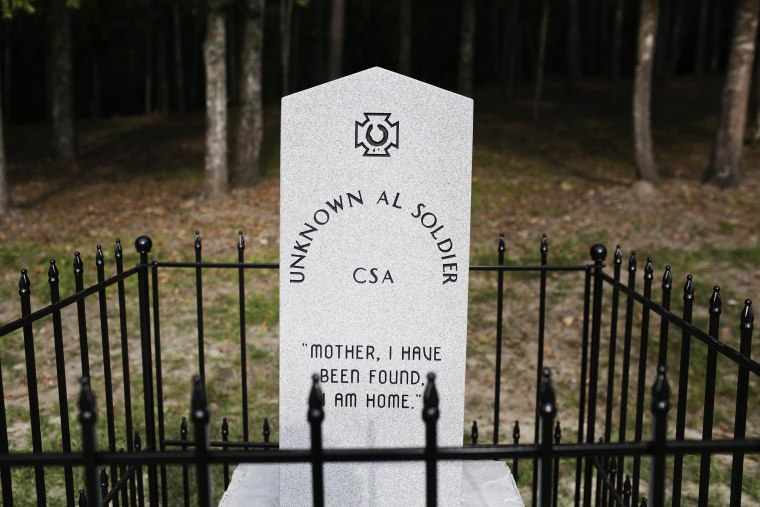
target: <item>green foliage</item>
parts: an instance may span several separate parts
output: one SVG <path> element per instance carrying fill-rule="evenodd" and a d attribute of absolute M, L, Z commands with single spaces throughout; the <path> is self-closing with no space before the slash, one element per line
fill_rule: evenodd
<path fill-rule="evenodd" d="M 4 19 L 11 19 L 16 10 L 21 10 L 29 14 L 33 14 L 35 11 L 34 0 L 1 0 L 0 4 L 2 11 L 2 15 Z"/>

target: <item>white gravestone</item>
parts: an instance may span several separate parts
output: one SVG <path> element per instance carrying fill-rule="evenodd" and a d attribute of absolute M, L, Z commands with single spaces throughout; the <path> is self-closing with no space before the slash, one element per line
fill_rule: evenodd
<path fill-rule="evenodd" d="M 325 448 L 423 447 L 425 434 L 421 413 L 426 373 L 434 371 L 440 397 L 439 446 L 462 446 L 466 348 L 471 186 L 473 100 L 380 68 L 374 68 L 283 98 L 282 103 L 281 149 L 280 324 L 280 448 L 301 450 L 310 446 L 306 404 L 313 372 L 319 374 L 324 394 L 323 440 Z M 328 463 L 324 469 L 326 505 L 424 505 L 425 485 L 424 463 Z M 280 501 L 283 506 L 311 505 L 311 470 L 309 465 L 282 465 L 280 476 Z M 440 462 L 438 479 L 440 505 L 461 505 L 462 464 L 458 462 Z"/>

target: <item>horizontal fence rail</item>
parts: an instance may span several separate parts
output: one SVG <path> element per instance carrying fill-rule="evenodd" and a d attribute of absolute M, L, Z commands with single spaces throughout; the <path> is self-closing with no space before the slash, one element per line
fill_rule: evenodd
<path fill-rule="evenodd" d="M 427 505 L 437 505 L 439 460 L 506 460 L 532 505 L 553 506 L 564 496 L 578 505 L 629 506 L 691 503 L 684 496 L 685 458 L 698 457 L 697 504 L 712 505 L 714 454 L 730 456 L 730 505 L 741 505 L 746 472 L 745 456 L 760 453 L 757 426 L 748 425 L 757 396 L 760 363 L 750 357 L 754 319 L 751 300 L 744 301 L 739 317 L 739 348 L 733 348 L 720 338 L 722 305 L 720 288 L 714 287 L 707 311 L 708 331 L 694 323 L 694 282 L 689 274 L 683 288 L 683 312 L 672 310 L 673 274 L 669 265 L 664 269 L 659 295 L 654 295 L 654 263 L 648 258 L 643 271 L 643 291 L 637 288 L 638 263 L 636 251 L 628 259 L 626 281 L 620 246 L 613 253 L 611 274 L 605 269 L 606 247 L 594 244 L 589 265 L 550 265 L 548 240 L 544 234 L 539 245 L 539 265 L 506 265 L 504 235 L 498 239 L 494 265 L 472 265 L 469 271 L 492 276 L 495 283 L 494 380 L 491 444 L 478 443 L 481 430 L 473 420 L 467 447 L 443 448 L 437 445 L 438 395 L 434 376 L 429 377 L 423 397 L 424 445 L 418 448 L 324 449 L 320 431 L 325 416 L 319 382 L 315 376 L 306 412 L 311 428 L 311 449 L 280 451 L 266 417 L 256 437 L 252 428 L 249 376 L 252 370 L 247 324 L 248 274 L 278 270 L 279 264 L 246 262 L 243 232 L 237 238 L 237 262 L 209 262 L 203 259 L 201 234 L 195 234 L 193 263 L 149 260 L 153 242 L 145 236 L 136 239 L 137 265 L 124 270 L 124 253 L 118 239 L 114 251 L 115 275 L 106 278 L 107 258 L 99 245 L 95 257 L 96 284 L 84 288 L 85 263 L 78 251 L 72 264 L 75 294 L 60 298 L 60 274 L 54 260 L 49 269 L 50 304 L 32 312 L 32 282 L 24 269 L 19 282 L 21 317 L 0 327 L 0 338 L 7 341 L 21 331 L 31 452 L 11 451 L 3 376 L 7 347 L 0 350 L 0 470 L 3 505 L 13 505 L 17 495 L 43 506 L 51 498 L 51 470 L 62 469 L 61 489 L 67 506 L 80 505 L 211 505 L 215 466 L 221 471 L 221 485 L 229 485 L 231 465 L 243 463 L 311 463 L 314 505 L 324 505 L 324 463 L 382 461 L 424 462 Z M 204 320 L 210 308 L 203 292 L 212 282 L 203 272 L 210 269 L 235 270 L 237 283 L 241 419 L 234 430 L 243 438 L 231 440 L 232 421 L 225 416 L 211 438 L 207 379 L 208 341 Z M 197 364 L 193 381 L 189 416 L 180 418 L 178 440 L 168 429 L 162 335 L 162 272 L 194 271 Z M 518 419 L 506 444 L 500 422 L 503 416 L 504 345 L 509 336 L 509 276 L 537 276 L 536 355 L 531 361 L 535 366 L 533 437 L 527 444 Z M 572 410 L 558 402 L 545 355 L 550 332 L 547 327 L 548 287 L 556 277 L 574 274 L 580 282 L 577 290 L 583 307 L 579 345 L 578 391 L 573 393 Z M 44 449 L 38 359 L 49 331 L 52 335 L 59 425 L 57 450 Z M 729 372 L 736 380 L 731 439 L 716 433 L 716 383 Z M 701 439 L 686 438 L 689 389 L 702 396 Z M 65 373 L 72 368 L 82 372 L 78 408 L 70 406 Z M 70 337 L 61 314 L 74 313 L 79 366 L 63 346 Z M 689 374 L 696 353 L 706 353 L 704 378 Z M 17 470 L 34 469 L 31 484 L 18 479 Z M 102 399 L 105 418 L 98 421 L 94 392 Z M 673 397 L 666 372 L 676 372 L 676 393 Z M 78 413 L 78 433 L 69 427 L 69 413 Z M 176 482 L 168 479 L 171 466 L 182 469 Z M 94 330 L 100 333 L 97 350 L 90 336 Z M 87 319 L 95 310 L 98 326 Z M 111 361 L 117 351 L 122 361 Z M 133 382 L 142 383 L 135 393 Z M 568 422 L 577 415 L 577 425 Z"/>

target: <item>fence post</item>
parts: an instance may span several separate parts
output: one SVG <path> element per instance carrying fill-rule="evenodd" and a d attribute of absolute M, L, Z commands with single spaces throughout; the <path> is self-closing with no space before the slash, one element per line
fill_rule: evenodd
<path fill-rule="evenodd" d="M 71 442 L 69 420 L 68 399 L 66 381 L 66 368 L 63 343 L 62 323 L 60 310 L 54 310 L 52 314 L 58 390 L 59 410 L 61 430 L 61 442 L 63 452 L 71 452 Z M 60 300 L 59 287 L 59 272 L 54 260 L 50 260 L 50 266 L 48 272 L 48 280 L 50 288 L 51 304 L 55 304 Z M 71 507 L 75 505 L 75 494 L 73 482 L 73 471 L 71 465 L 66 465 L 64 469 L 66 494 L 66 504 Z"/>
<path fill-rule="evenodd" d="M 200 376 L 196 375 L 192 378 L 193 384 L 193 388 L 191 402 L 191 407 L 192 411 L 191 418 L 194 427 L 195 441 L 195 456 L 197 475 L 197 486 L 198 502 L 201 507 L 211 507 L 211 488 L 210 467 L 208 459 L 209 446 L 208 431 L 209 415 L 206 396 L 205 389 Z"/>
<path fill-rule="evenodd" d="M 145 420 L 145 426 L 146 448 L 156 452 L 155 416 L 154 409 L 152 363 L 149 294 L 148 269 L 148 254 L 153 246 L 150 237 L 142 236 L 135 241 L 135 246 L 140 258 L 140 269 L 138 273 L 139 303 L 140 326 L 142 357 L 143 385 Z M 150 505 L 158 505 L 158 491 L 157 470 L 155 465 L 148 465 L 148 484 Z"/>
<path fill-rule="evenodd" d="M 617 245 L 613 257 L 615 285 L 613 287 L 611 302 L 609 352 L 607 380 L 607 392 L 605 404 L 605 413 L 604 440 L 609 443 L 612 438 L 612 418 L 614 399 L 614 384 L 616 364 L 618 318 L 619 308 L 619 287 L 622 265 L 622 253 L 620 245 Z M 615 484 L 615 477 L 610 482 L 610 484 Z M 603 505 L 606 505 L 606 500 L 603 500 Z"/>
<path fill-rule="evenodd" d="M 477 421 L 473 419 L 473 423 L 471 427 L 471 445 L 476 446 L 478 441 L 479 433 L 477 423 Z"/>
<path fill-rule="evenodd" d="M 262 430 L 263 440 L 264 438 L 264 443 L 269 443 L 270 436 L 271 432 L 269 423 L 268 418 L 265 418 L 264 421 Z"/>
<path fill-rule="evenodd" d="M 319 382 L 319 376 L 315 373 L 312 378 L 312 384 L 308 404 L 307 420 L 310 424 L 311 436 L 312 478 L 312 489 L 313 503 L 314 507 L 324 507 L 324 483 L 323 466 L 322 423 L 324 420 L 324 410 L 322 404 L 323 397 Z"/>
<path fill-rule="evenodd" d="M 553 484 L 552 499 L 552 506 L 557 507 L 558 501 L 558 490 L 559 474 L 560 460 L 557 456 L 554 460 Z M 557 420 L 555 424 L 554 433 L 554 441 L 555 447 L 561 443 L 562 433 L 559 420 Z"/>
<path fill-rule="evenodd" d="M 669 409 L 670 391 L 666 376 L 666 369 L 664 365 L 659 365 L 657 377 L 653 387 L 652 394 L 653 430 L 654 454 L 652 460 L 652 467 L 650 493 L 650 498 L 655 506 L 665 505 L 665 482 L 667 427 L 667 414 Z"/>
<path fill-rule="evenodd" d="M 96 425 L 97 415 L 95 407 L 95 402 L 88 377 L 82 377 L 81 381 L 82 385 L 79 401 L 79 406 L 80 412 L 79 419 L 82 431 L 82 447 L 84 459 L 85 477 L 85 481 L 88 501 L 93 505 L 98 506 L 101 504 L 99 483 L 100 479 L 96 459 L 97 446 L 96 435 Z"/>
<path fill-rule="evenodd" d="M 540 275 L 539 296 L 539 311 L 538 334 L 537 357 L 537 370 L 536 393 L 535 401 L 537 407 L 534 419 L 534 443 L 539 443 L 539 433 L 540 417 L 538 408 L 541 401 L 541 390 L 543 385 L 542 381 L 544 356 L 546 300 L 546 286 L 547 272 L 541 269 Z M 546 266 L 548 253 L 548 240 L 546 234 L 543 234 L 540 244 L 540 266 Z M 536 491 L 537 485 L 534 479 L 532 487 L 532 505 L 535 506 L 536 502 Z M 538 459 L 533 459 L 533 472 L 534 478 L 538 473 Z"/>
<path fill-rule="evenodd" d="M 183 499 L 185 507 L 189 507 L 190 503 L 189 482 L 189 473 L 187 464 L 182 464 Z M 180 437 L 183 443 L 181 446 L 181 451 L 187 451 L 187 445 L 186 443 L 188 434 L 187 421 L 186 417 L 182 415 L 180 427 Z"/>
<path fill-rule="evenodd" d="M 223 442 L 228 442 L 229 428 L 227 417 L 223 417 L 221 428 L 221 434 Z M 226 461 L 223 466 L 223 480 L 225 491 L 229 483 L 229 465 Z M 225 446 L 223 448 L 224 453 L 229 449 Z"/>
<path fill-rule="evenodd" d="M 717 348 L 708 346 L 707 363 L 705 377 L 705 393 L 703 418 L 702 441 L 712 441 L 714 409 L 715 383 L 717 372 Z M 698 503 L 699 507 L 707 507 L 709 502 L 709 490 L 711 459 L 712 455 L 707 451 L 701 454 L 700 469 L 700 478 Z M 715 344 L 719 344 L 720 319 L 722 303 L 719 286 L 715 286 L 710 300 L 709 315 L 710 313 L 709 333 Z"/>
<path fill-rule="evenodd" d="M 245 286 L 245 269 L 241 266 L 238 270 L 239 310 L 240 347 L 241 359 L 241 388 L 242 410 L 243 439 L 244 443 L 249 441 L 248 389 L 247 362 L 246 323 L 246 309 Z M 243 231 L 239 231 L 237 244 L 238 258 L 238 263 L 243 265 L 244 261 L 245 241 Z"/>
<path fill-rule="evenodd" d="M 682 331 L 680 354 L 679 381 L 675 436 L 676 440 L 683 440 L 685 433 L 685 424 L 687 409 L 688 374 L 689 370 L 691 343 L 691 334 L 688 327 L 684 327 Z M 681 499 L 682 474 L 683 466 L 683 454 L 676 454 L 674 458 L 674 465 L 672 499 L 673 505 L 680 505 Z M 683 310 L 682 317 L 684 321 L 690 325 L 692 320 L 694 289 L 692 276 L 688 274 L 683 291 Z"/>
<path fill-rule="evenodd" d="M 196 266 L 196 295 L 198 338 L 197 336 L 198 357 L 198 361 L 201 380 L 205 386 L 205 363 L 204 340 L 203 301 L 203 293 L 202 270 L 201 266 Z M 196 231 L 194 243 L 195 257 L 195 262 L 198 263 L 202 262 L 202 244 L 199 231 Z"/>
<path fill-rule="evenodd" d="M 658 357 L 658 365 L 662 365 L 667 366 L 667 349 L 668 343 L 669 321 L 667 317 L 662 316 L 661 321 Z M 671 265 L 666 265 L 662 280 L 662 305 L 663 309 L 670 311 L 671 305 L 672 281 L 672 274 Z"/>
<path fill-rule="evenodd" d="M 644 290 L 643 295 L 645 300 L 642 306 L 642 311 L 637 386 L 634 442 L 642 441 L 643 430 L 644 400 L 646 387 L 646 371 L 648 352 L 651 295 L 654 269 L 651 257 L 648 256 L 644 271 Z M 633 482 L 632 505 L 639 505 L 639 490 L 640 478 L 641 456 L 637 455 L 633 459 Z"/>
<path fill-rule="evenodd" d="M 493 444 L 498 446 L 499 436 L 500 410 L 501 363 L 502 358 L 503 326 L 503 298 L 504 272 L 500 269 L 497 273 L 497 287 L 496 346 L 495 369 L 493 430 Z M 498 248 L 498 266 L 504 266 L 505 246 L 504 234 L 502 232 L 499 237 Z"/>
<path fill-rule="evenodd" d="M 551 384 L 550 370 L 547 368 L 542 369 L 542 378 L 541 393 L 538 410 L 541 429 L 541 436 L 540 449 L 541 447 L 540 504 L 543 507 L 550 507 L 552 504 L 552 491 L 553 461 L 552 456 L 553 426 L 554 418 L 556 414 L 555 394 Z"/>
<path fill-rule="evenodd" d="M 734 440 L 741 440 L 745 438 L 749 384 L 749 372 L 745 365 L 739 365 L 739 370 L 737 384 L 736 410 L 735 414 L 734 435 Z M 740 317 L 740 353 L 749 360 L 751 354 L 751 346 L 754 317 L 751 300 L 747 299 Z M 738 451 L 733 454 L 730 505 L 741 505 L 743 473 L 744 452 Z"/>
<path fill-rule="evenodd" d="M 602 274 L 603 264 L 608 252 L 603 244 L 596 244 L 590 248 L 590 255 L 594 263 L 594 279 L 591 332 L 591 355 L 590 359 L 587 434 L 586 439 L 587 444 L 593 444 L 595 440 L 596 410 L 601 329 L 602 294 L 603 286 Z M 585 464 L 584 481 L 584 506 L 591 505 L 592 480 L 594 471 L 592 459 L 587 457 Z"/>
<path fill-rule="evenodd" d="M 518 420 L 516 420 L 513 429 L 513 445 L 519 445 L 521 434 L 520 428 Z M 515 457 L 512 462 L 513 467 L 512 471 L 515 482 L 519 484 L 519 460 Z"/>
<path fill-rule="evenodd" d="M 428 380 L 423 397 L 423 407 L 422 418 L 425 423 L 426 435 L 425 453 L 426 469 L 426 503 L 427 507 L 435 507 L 437 504 L 437 462 L 438 458 L 437 439 L 437 423 L 440 416 L 439 405 L 439 397 L 435 383 L 435 374 L 431 372 L 426 376 Z"/>
<path fill-rule="evenodd" d="M 27 388 L 30 414 L 32 445 L 34 453 L 43 453 L 41 434 L 36 366 L 33 328 L 30 321 L 23 324 L 23 333 L 26 367 Z M 21 307 L 22 318 L 27 318 L 31 313 L 31 294 L 30 283 L 26 269 L 22 269 L 18 284 Z M 35 472 L 36 500 L 39 506 L 46 506 L 46 492 L 44 467 L 38 465 L 34 467 Z"/>
<path fill-rule="evenodd" d="M 629 380 L 629 372 L 631 356 L 632 326 L 633 328 L 633 308 L 634 302 L 632 297 L 629 294 L 626 299 L 624 342 L 622 372 L 620 394 L 620 408 L 618 428 L 618 442 L 625 442 L 626 438 Z M 631 252 L 628 264 L 628 275 L 627 288 L 633 291 L 635 290 L 637 265 L 636 250 Z M 622 454 L 618 456 L 618 470 L 617 485 L 618 489 L 622 489 L 624 480 L 623 475 L 625 465 L 625 458 Z"/>
<path fill-rule="evenodd" d="M 80 345 L 80 355 L 81 359 L 82 375 L 89 378 L 90 374 L 90 367 L 88 345 L 88 340 L 86 318 L 86 311 L 84 299 L 79 299 L 76 304 L 77 308 L 78 321 Z M 80 252 L 76 251 L 74 255 L 73 267 L 73 271 L 75 282 L 75 292 L 79 293 L 84 290 L 83 273 L 84 268 Z"/>

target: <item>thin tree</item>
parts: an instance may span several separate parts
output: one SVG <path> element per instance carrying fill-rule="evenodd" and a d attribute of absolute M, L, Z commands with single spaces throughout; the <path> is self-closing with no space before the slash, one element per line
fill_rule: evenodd
<path fill-rule="evenodd" d="M 737 185 L 743 181 L 745 176 L 740 164 L 744 139 L 751 78 L 760 5 L 760 0 L 738 0 L 727 73 L 723 87 L 718 127 L 710 162 L 703 178 L 704 182 L 712 183 L 724 188 Z"/>
<path fill-rule="evenodd" d="M 399 55 L 398 60 L 399 68 L 399 72 L 407 76 L 411 75 L 411 54 L 412 32 L 412 11 L 413 1 L 402 1 L 400 6 L 399 19 Z"/>
<path fill-rule="evenodd" d="M 544 66 L 547 36 L 548 32 L 548 25 L 550 10 L 550 0 L 543 0 L 538 53 L 536 69 L 536 80 L 534 96 L 533 121 L 538 121 L 539 113 L 543 83 Z"/>
<path fill-rule="evenodd" d="M 291 49 L 292 31 L 293 9 L 294 0 L 280 0 L 280 50 L 281 78 L 282 96 L 288 95 L 290 91 L 290 69 Z"/>
<path fill-rule="evenodd" d="M 253 186 L 259 178 L 260 172 L 260 159 L 263 131 L 262 86 L 263 24 L 265 5 L 265 0 L 247 0 L 245 22 L 243 29 L 242 52 L 242 70 L 240 78 L 240 107 L 237 130 L 236 159 L 236 172 L 238 186 Z"/>
<path fill-rule="evenodd" d="M 660 180 L 653 154 L 651 130 L 651 99 L 653 64 L 655 52 L 658 17 L 658 0 L 641 0 L 641 6 L 638 35 L 638 50 L 633 93 L 633 126 L 635 162 L 637 178 L 657 184 Z"/>
<path fill-rule="evenodd" d="M 51 98 L 53 129 L 53 148 L 57 159 L 64 161 L 71 161 L 76 157 L 77 143 L 74 123 L 72 63 L 71 58 L 71 29 L 70 14 L 66 0 L 52 0 L 50 13 L 51 47 L 51 79 L 52 89 Z"/>
<path fill-rule="evenodd" d="M 344 19 L 345 15 L 345 0 L 332 0 L 331 5 L 329 32 L 328 72 L 327 77 L 328 81 L 336 79 L 342 76 L 343 62 Z"/>
<path fill-rule="evenodd" d="M 174 57 L 176 80 L 176 90 L 177 110 L 181 113 L 185 111 L 184 69 L 183 60 L 182 35 L 181 21 L 180 0 L 175 0 L 172 4 L 172 11 L 174 43 Z"/>
<path fill-rule="evenodd" d="M 474 50 L 475 32 L 475 0 L 462 0 L 459 54 L 457 76 L 457 88 L 460 93 L 466 96 L 472 97 L 473 85 Z"/>
<path fill-rule="evenodd" d="M 567 35 L 566 58 L 568 85 L 570 91 L 574 90 L 576 82 L 579 78 L 581 73 L 580 66 L 580 54 L 578 8 L 578 0 L 569 0 L 567 8 L 568 10 L 568 22 Z"/>
<path fill-rule="evenodd" d="M 226 67 L 225 54 L 226 50 L 225 31 L 225 17 L 220 5 L 211 3 L 208 7 L 207 20 L 206 39 L 203 46 L 203 51 L 206 81 L 206 137 L 205 176 L 203 198 L 208 199 L 213 199 L 225 196 L 228 192 L 227 102 L 226 83 Z"/>

